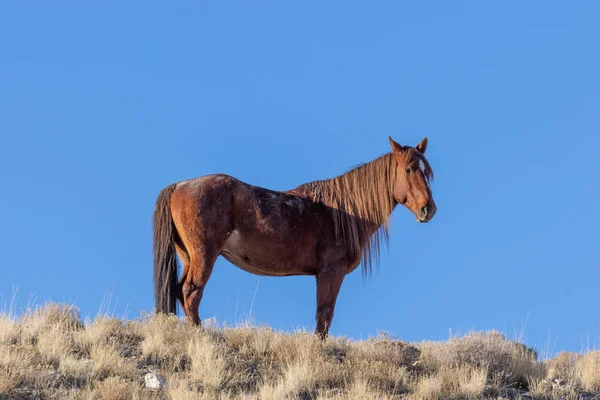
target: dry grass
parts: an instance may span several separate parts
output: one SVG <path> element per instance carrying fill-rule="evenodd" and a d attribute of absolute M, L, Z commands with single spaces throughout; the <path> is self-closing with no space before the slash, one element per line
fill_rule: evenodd
<path fill-rule="evenodd" d="M 83 324 L 75 307 L 51 303 L 31 311 L 19 318 L 0 315 L 0 399 L 60 398 L 72 399 L 379 399 L 474 399 L 508 397 L 507 391 L 537 399 L 575 399 L 583 394 L 600 395 L 600 352 L 594 351 L 583 354 L 561 353 L 551 360 L 539 362 L 534 351 L 520 344 L 507 340 L 497 332 L 476 332 L 442 342 L 405 343 L 383 335 L 359 342 L 335 337 L 322 342 L 309 332 L 281 333 L 268 327 L 250 326 L 231 328 L 212 326 L 197 328 L 175 317 L 147 316 L 128 322 L 103 316 Z M 159 372 L 168 384 L 163 391 L 152 391 L 144 387 L 144 376 L 149 372 Z"/>
<path fill-rule="evenodd" d="M 466 364 L 456 366 L 444 365 L 435 373 L 430 375 L 426 375 L 417 380 L 412 393 L 412 398 L 417 399 L 471 399 L 482 398 L 488 381 L 488 369 L 485 367 L 478 367 Z"/>
<path fill-rule="evenodd" d="M 586 354 L 580 359 L 580 367 L 582 380 L 586 390 L 594 393 L 596 392 L 600 392 L 600 351 L 594 351 Z"/>
<path fill-rule="evenodd" d="M 12 320 L 9 316 L 4 315 L 0 315 L 0 344 L 10 344 L 14 343 L 18 340 L 19 334 L 18 326 L 16 322 Z"/>
<path fill-rule="evenodd" d="M 485 368 L 489 371 L 489 375 L 504 385 L 517 386 L 526 386 L 529 379 L 545 377 L 545 367 L 536 360 L 537 356 L 534 351 L 520 344 L 506 340 L 503 335 L 495 331 L 485 333 L 481 332 L 472 333 L 465 336 L 452 338 L 447 342 L 425 342 L 420 345 L 422 366 L 428 371 L 438 371 L 443 365 L 452 366 L 469 365 L 481 368 Z"/>

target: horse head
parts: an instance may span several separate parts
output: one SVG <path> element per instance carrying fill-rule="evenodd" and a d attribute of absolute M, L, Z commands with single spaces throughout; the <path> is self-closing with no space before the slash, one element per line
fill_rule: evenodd
<path fill-rule="evenodd" d="M 427 140 L 426 136 L 416 147 L 403 146 L 396 142 L 390 137 L 390 142 L 396 162 L 395 180 L 393 186 L 393 196 L 396 202 L 403 205 L 414 213 L 418 222 L 427 222 L 431 220 L 436 212 L 437 208 L 433 199 L 430 183 L 433 178 L 433 172 L 427 160 L 424 155 L 427 147 Z"/>

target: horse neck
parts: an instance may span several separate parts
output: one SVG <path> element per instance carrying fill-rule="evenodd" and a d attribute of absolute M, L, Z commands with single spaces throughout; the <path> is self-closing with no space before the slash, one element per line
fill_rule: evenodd
<path fill-rule="evenodd" d="M 380 164 L 374 169 L 367 173 L 361 173 L 361 171 L 351 171 L 347 174 L 356 173 L 361 174 L 345 180 L 346 186 L 344 192 L 352 196 L 352 200 L 346 204 L 346 209 L 341 211 L 354 216 L 350 225 L 355 225 L 350 231 L 340 227 L 339 221 L 336 225 L 336 236 L 341 233 L 349 250 L 360 256 L 363 267 L 363 274 L 371 270 L 372 263 L 379 263 L 380 250 L 382 245 L 388 246 L 388 226 L 389 218 L 396 206 L 396 202 L 393 197 L 393 189 L 390 183 L 391 178 L 389 170 L 382 169 L 386 164 Z M 379 159 L 375 162 L 382 163 L 386 161 Z"/>
<path fill-rule="evenodd" d="M 367 240 L 385 224 L 386 237 L 387 235 L 387 224 L 390 216 L 397 204 L 393 196 L 393 188 L 391 184 L 395 179 L 389 168 L 389 155 L 384 155 L 379 158 L 332 179 L 323 182 L 324 186 L 334 191 L 339 198 L 328 198 L 330 204 L 326 205 L 345 211 L 364 221 L 370 221 L 362 225 L 363 242 Z"/>

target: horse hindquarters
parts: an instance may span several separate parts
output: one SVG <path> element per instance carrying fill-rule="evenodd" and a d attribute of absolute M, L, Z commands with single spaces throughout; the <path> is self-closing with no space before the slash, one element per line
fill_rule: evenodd
<path fill-rule="evenodd" d="M 185 265 L 180 282 L 182 301 L 182 307 L 187 317 L 195 324 L 201 324 L 198 311 L 205 287 L 212 273 L 213 267 L 232 228 L 233 218 L 233 206 L 231 190 L 232 178 L 219 175 L 214 175 L 180 183 L 173 194 L 171 201 L 171 207 L 174 223 L 180 239 L 178 246 L 189 261 L 189 265 Z"/>

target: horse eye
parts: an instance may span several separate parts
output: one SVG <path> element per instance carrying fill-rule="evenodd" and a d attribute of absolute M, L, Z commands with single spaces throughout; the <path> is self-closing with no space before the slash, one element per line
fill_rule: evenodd
<path fill-rule="evenodd" d="M 407 174 L 411 173 L 411 169 L 410 168 L 406 168 L 405 171 Z"/>

